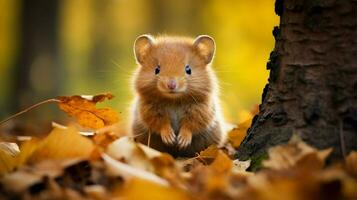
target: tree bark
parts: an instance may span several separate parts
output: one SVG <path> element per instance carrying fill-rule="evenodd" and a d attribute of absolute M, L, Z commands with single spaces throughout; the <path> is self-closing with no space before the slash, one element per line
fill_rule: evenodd
<path fill-rule="evenodd" d="M 339 159 L 346 155 L 349 151 L 357 149 L 357 22 L 357 0 L 277 0 L 275 4 L 275 11 L 280 17 L 280 26 L 274 28 L 273 33 L 276 40 L 275 48 L 271 53 L 267 68 L 270 72 L 268 83 L 264 89 L 259 113 L 254 117 L 253 122 L 246 136 L 238 150 L 237 158 L 244 159 L 258 157 L 264 155 L 268 148 L 278 144 L 287 142 L 294 133 L 299 134 L 304 141 L 320 149 L 331 147 L 335 148 L 329 160 Z"/>

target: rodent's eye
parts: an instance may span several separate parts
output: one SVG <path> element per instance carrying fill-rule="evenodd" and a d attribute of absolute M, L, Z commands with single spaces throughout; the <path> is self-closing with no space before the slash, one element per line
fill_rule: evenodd
<path fill-rule="evenodd" d="M 158 65 L 155 69 L 155 73 L 156 75 L 160 73 L 160 65 Z"/>
<path fill-rule="evenodd" d="M 187 65 L 186 64 L 185 69 L 186 74 L 191 75 L 192 72 L 190 67 L 191 66 Z"/>

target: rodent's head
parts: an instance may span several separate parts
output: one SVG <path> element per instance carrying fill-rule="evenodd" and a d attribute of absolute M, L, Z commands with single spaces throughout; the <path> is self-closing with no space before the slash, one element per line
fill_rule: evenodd
<path fill-rule="evenodd" d="M 204 35 L 199 36 L 195 39 L 176 37 L 162 37 L 154 38 L 149 35 L 142 35 L 137 38 L 134 45 L 134 53 L 139 67 L 136 73 L 135 80 L 135 87 L 139 94 L 150 96 L 154 98 L 158 95 L 165 98 L 171 99 L 185 97 L 193 98 L 193 99 L 207 96 L 213 88 L 214 77 L 209 66 L 213 59 L 215 50 L 215 41 L 209 36 Z"/>

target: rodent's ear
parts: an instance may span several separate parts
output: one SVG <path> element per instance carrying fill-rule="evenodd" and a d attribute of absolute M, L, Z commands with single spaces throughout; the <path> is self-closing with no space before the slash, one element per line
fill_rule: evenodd
<path fill-rule="evenodd" d="M 151 35 L 145 34 L 146 35 L 142 35 L 136 38 L 134 45 L 134 51 L 135 57 L 138 63 L 142 63 L 144 58 L 147 53 L 149 49 L 153 44 L 154 43 L 154 39 Z"/>
<path fill-rule="evenodd" d="M 207 65 L 208 64 L 212 62 L 215 51 L 215 42 L 213 38 L 207 35 L 200 35 L 195 39 L 194 44 L 193 44 L 195 48 L 197 48 L 198 51 L 201 56 L 203 56 L 203 57 L 205 61 Z"/>

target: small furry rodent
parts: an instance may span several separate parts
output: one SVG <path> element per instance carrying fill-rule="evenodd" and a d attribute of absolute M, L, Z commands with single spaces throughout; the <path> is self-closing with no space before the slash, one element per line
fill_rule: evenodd
<path fill-rule="evenodd" d="M 164 36 L 155 38 L 149 35 L 142 35 L 137 38 L 134 45 L 134 51 L 138 67 L 133 78 L 136 95 L 133 108 L 133 114 L 131 128 L 136 140 L 144 144 L 149 144 L 152 148 L 169 153 L 174 156 L 187 157 L 191 157 L 195 155 L 212 144 L 219 144 L 223 139 L 222 123 L 217 91 L 217 79 L 210 65 L 213 59 L 215 51 L 215 42 L 210 36 L 202 35 L 195 39 L 189 38 Z"/>

